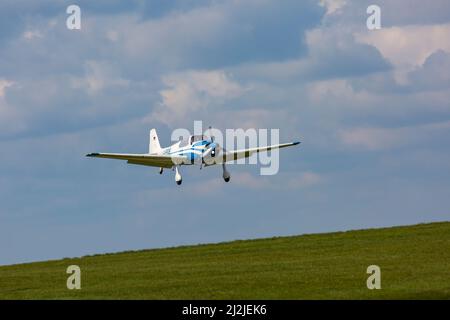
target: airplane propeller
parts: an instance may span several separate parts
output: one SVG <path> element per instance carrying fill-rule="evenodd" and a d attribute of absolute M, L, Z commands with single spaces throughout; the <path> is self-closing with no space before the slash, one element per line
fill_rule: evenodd
<path fill-rule="evenodd" d="M 207 160 L 210 157 L 214 159 L 220 149 L 220 146 L 216 143 L 214 142 L 215 138 L 215 137 L 211 135 L 211 131 L 212 127 L 210 125 L 208 129 L 210 134 L 210 140 L 212 140 L 205 145 L 205 149 L 202 155 L 202 159 L 200 167 L 201 170 L 205 160 L 206 158 Z M 209 161 L 208 160 L 205 162 L 207 163 Z"/>
<path fill-rule="evenodd" d="M 215 137 L 211 135 L 211 131 L 212 127 L 210 125 L 208 129 L 209 129 L 209 130 L 211 141 L 214 142 L 215 138 Z"/>
<path fill-rule="evenodd" d="M 203 153 L 203 158 L 205 158 L 211 155 L 211 157 L 215 157 L 216 153 L 216 148 L 218 148 L 218 145 L 216 143 L 212 142 L 206 145 L 206 149 Z"/>

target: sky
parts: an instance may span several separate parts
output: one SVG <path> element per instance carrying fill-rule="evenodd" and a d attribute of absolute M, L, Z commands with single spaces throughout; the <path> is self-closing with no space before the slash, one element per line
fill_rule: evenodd
<path fill-rule="evenodd" d="M 260 0 L 198 1 L 194 0 L 124 1 L 2 0 L 0 6 L 0 265 L 139 249 L 410 224 L 450 220 L 450 2 L 446 0 L 353 1 L 349 0 Z M 260 176 L 258 165 L 230 165 L 231 183 L 224 183 L 220 167 L 183 167 L 183 185 L 178 188 L 170 171 L 160 176 L 157 168 L 132 166 L 120 161 L 85 158 L 89 152 L 147 153 L 149 129 L 157 128 L 161 145 L 169 145 L 171 133 L 175 128 L 193 129 L 194 119 L 217 128 L 279 128 L 281 142 L 301 140 L 302 145 L 280 151 L 280 171 L 274 176 Z M 366 8 L 373 3 L 381 7 L 381 30 L 368 30 Z M 66 7 L 76 3 L 81 9 L 81 30 L 68 30 Z"/>

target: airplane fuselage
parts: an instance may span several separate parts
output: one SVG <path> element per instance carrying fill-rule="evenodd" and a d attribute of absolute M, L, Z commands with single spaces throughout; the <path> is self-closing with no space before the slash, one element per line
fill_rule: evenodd
<path fill-rule="evenodd" d="M 206 139 L 195 141 L 191 144 L 190 144 L 185 141 L 180 141 L 176 143 L 169 147 L 161 149 L 163 155 L 185 157 L 181 164 L 186 165 L 211 165 L 211 162 L 205 162 L 205 157 L 204 159 L 205 151 L 209 148 L 213 149 L 209 155 L 210 157 L 214 158 L 217 154 L 219 150 L 216 151 L 217 145 L 213 141 Z"/>

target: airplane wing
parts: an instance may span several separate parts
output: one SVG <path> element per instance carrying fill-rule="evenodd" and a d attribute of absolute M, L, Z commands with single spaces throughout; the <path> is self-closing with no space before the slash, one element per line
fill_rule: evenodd
<path fill-rule="evenodd" d="M 111 159 L 126 160 L 130 164 L 150 166 L 155 167 L 172 168 L 175 164 L 179 164 L 186 160 L 186 157 L 173 156 L 165 155 L 137 154 L 129 154 L 107 153 L 91 153 L 86 155 L 87 157 L 106 158 Z"/>
<path fill-rule="evenodd" d="M 279 149 L 283 148 L 300 144 L 300 142 L 290 142 L 292 143 L 287 143 L 269 146 L 244 149 L 239 150 L 227 151 L 223 153 L 222 160 L 224 162 L 231 161 L 252 156 L 255 152 L 256 153 L 273 150 L 275 149 Z"/>

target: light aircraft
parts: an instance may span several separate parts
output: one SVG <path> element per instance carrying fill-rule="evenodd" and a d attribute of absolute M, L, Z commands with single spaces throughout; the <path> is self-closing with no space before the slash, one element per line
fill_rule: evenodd
<path fill-rule="evenodd" d="M 159 173 L 163 173 L 164 168 L 171 168 L 175 170 L 175 181 L 179 186 L 182 182 L 182 178 L 179 167 L 182 165 L 200 165 L 200 169 L 204 166 L 209 166 L 217 164 L 222 164 L 223 172 L 223 178 L 226 182 L 230 182 L 230 174 L 227 170 L 225 164 L 227 162 L 249 157 L 255 153 L 273 150 L 287 147 L 299 144 L 301 142 L 295 142 L 280 144 L 269 146 L 228 151 L 215 142 L 213 137 L 209 137 L 205 135 L 191 135 L 188 140 L 182 140 L 166 148 L 161 148 L 155 128 L 150 130 L 149 152 L 145 154 L 130 154 L 108 153 L 91 153 L 86 155 L 87 157 L 106 158 L 112 159 L 125 160 L 130 164 L 150 166 L 160 168 Z"/>

